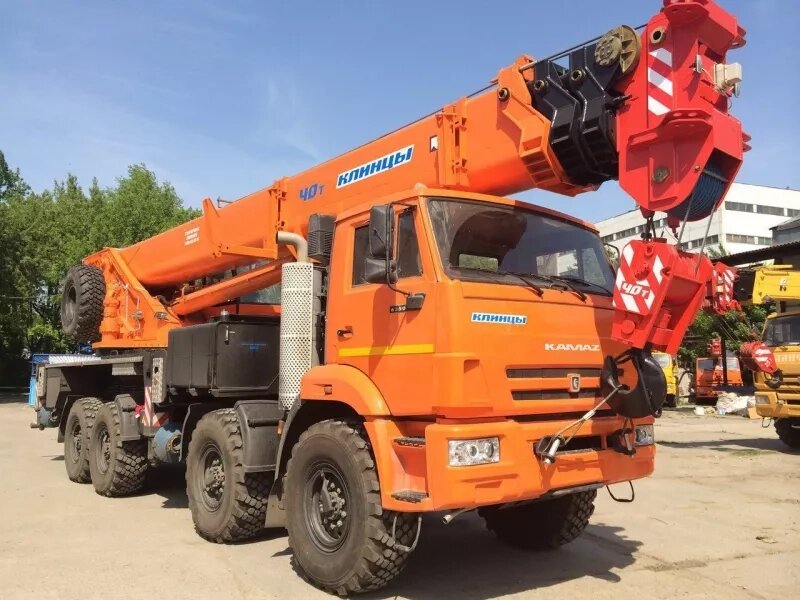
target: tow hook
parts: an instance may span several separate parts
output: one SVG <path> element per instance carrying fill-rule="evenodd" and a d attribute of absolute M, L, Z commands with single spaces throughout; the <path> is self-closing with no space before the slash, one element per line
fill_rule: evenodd
<path fill-rule="evenodd" d="M 627 427 L 613 432 L 610 437 L 614 440 L 613 449 L 616 451 L 631 457 L 636 454 L 636 450 L 629 436 L 634 435 L 634 431 L 632 427 Z"/>

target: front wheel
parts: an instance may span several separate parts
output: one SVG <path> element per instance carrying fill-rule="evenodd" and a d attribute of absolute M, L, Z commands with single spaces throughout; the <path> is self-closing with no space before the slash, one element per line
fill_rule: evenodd
<path fill-rule="evenodd" d="M 528 550 L 545 550 L 557 548 L 572 541 L 581 535 L 588 525 L 589 520 L 594 511 L 594 502 L 597 490 L 568 494 L 562 497 L 511 507 L 492 506 L 479 509 L 479 513 L 484 519 L 489 530 L 493 531 L 499 539 L 511 545 Z"/>
<path fill-rule="evenodd" d="M 800 448 L 800 419 L 794 418 L 783 418 L 775 420 L 775 426 L 777 434 L 782 442 L 791 448 Z"/>
<path fill-rule="evenodd" d="M 295 565 L 310 582 L 324 590 L 344 596 L 352 593 L 380 589 L 402 572 L 417 534 L 418 520 L 415 514 L 386 511 L 381 506 L 380 489 L 376 468 L 367 441 L 357 426 L 342 421 L 330 420 L 315 424 L 303 433 L 294 448 L 287 469 L 285 497 L 289 543 L 294 553 Z"/>

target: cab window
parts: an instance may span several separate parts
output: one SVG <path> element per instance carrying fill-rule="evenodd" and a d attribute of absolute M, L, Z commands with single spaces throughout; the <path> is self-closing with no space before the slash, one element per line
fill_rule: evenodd
<path fill-rule="evenodd" d="M 399 278 L 418 276 L 422 274 L 420 257 L 413 212 L 409 210 L 400 214 L 398 219 L 397 234 L 397 270 Z"/>
<path fill-rule="evenodd" d="M 355 229 L 354 236 L 354 253 L 353 266 L 352 285 L 355 286 L 367 283 L 364 273 L 364 263 L 365 259 L 368 255 L 369 246 L 368 229 L 366 224 Z"/>

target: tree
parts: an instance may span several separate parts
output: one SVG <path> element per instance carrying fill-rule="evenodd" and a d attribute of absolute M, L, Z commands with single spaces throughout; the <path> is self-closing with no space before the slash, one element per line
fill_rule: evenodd
<path fill-rule="evenodd" d="M 198 210 L 184 207 L 173 187 L 168 183 L 158 181 L 157 177 L 142 164 L 129 167 L 127 175 L 118 179 L 114 187 L 102 189 L 94 179 L 86 195 L 74 174 L 70 174 L 62 181 L 56 180 L 51 189 L 35 194 L 16 170 L 12 170 L 0 151 L 0 385 L 6 384 L 13 373 L 19 382 L 25 370 L 18 365 L 24 355 L 36 352 L 61 352 L 74 349 L 74 345 L 61 332 L 59 313 L 61 279 L 69 267 L 80 262 L 84 257 L 104 247 L 124 247 L 156 234 L 198 215 Z"/>

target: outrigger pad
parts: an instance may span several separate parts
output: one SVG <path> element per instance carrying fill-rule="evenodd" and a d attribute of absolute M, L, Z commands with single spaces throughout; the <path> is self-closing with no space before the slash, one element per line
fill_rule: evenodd
<path fill-rule="evenodd" d="M 666 380 L 663 370 L 649 352 L 636 349 L 632 349 L 618 357 L 606 356 L 601 374 L 601 395 L 608 396 L 615 388 L 619 388 L 607 401 L 608 406 L 617 413 L 628 418 L 640 418 L 648 416 L 655 416 L 662 406 L 666 397 Z M 636 371 L 637 384 L 633 388 L 619 381 L 620 365 L 629 362 Z"/>

